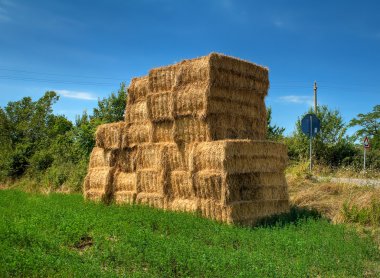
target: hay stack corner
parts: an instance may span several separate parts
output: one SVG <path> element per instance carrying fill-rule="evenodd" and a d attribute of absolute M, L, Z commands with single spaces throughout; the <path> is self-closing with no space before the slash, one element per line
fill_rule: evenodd
<path fill-rule="evenodd" d="M 269 86 L 268 69 L 250 62 L 215 53 L 206 56 L 184 61 L 179 63 L 150 70 L 148 75 L 133 79 L 128 89 L 128 99 L 125 112 L 125 121 L 98 126 L 96 134 L 96 145 L 91 154 L 88 173 L 84 183 L 84 195 L 86 199 L 108 202 L 135 204 L 144 204 L 158 208 L 178 211 L 195 212 L 205 217 L 229 223 L 252 225 L 264 217 L 289 211 L 288 191 L 284 173 L 287 157 L 286 147 L 282 144 L 266 141 L 266 109 L 264 100 Z"/>

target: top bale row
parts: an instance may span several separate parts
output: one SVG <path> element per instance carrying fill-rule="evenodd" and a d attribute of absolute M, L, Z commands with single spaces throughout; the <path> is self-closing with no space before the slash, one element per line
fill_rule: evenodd
<path fill-rule="evenodd" d="M 233 91 L 244 91 L 248 93 L 254 93 L 261 94 L 265 96 L 269 87 L 268 69 L 264 67 L 246 61 L 215 53 L 195 59 L 185 60 L 177 64 L 151 69 L 148 76 L 133 79 L 128 90 L 131 103 L 145 98 L 148 93 L 155 93 L 175 90 L 175 88 L 182 87 L 194 83 L 204 83 L 204 85 L 210 87 L 227 89 Z"/>

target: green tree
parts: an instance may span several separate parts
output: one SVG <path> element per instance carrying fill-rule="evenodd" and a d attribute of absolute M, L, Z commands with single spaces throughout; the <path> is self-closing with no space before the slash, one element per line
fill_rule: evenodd
<path fill-rule="evenodd" d="M 346 135 L 347 128 L 339 111 L 329 109 L 326 105 L 318 107 L 317 116 L 321 122 L 321 131 L 313 140 L 313 154 L 318 161 L 331 166 L 339 166 L 345 161 L 349 160 L 349 158 L 355 156 L 357 152 L 352 140 Z M 294 159 L 305 159 L 308 157 L 309 149 L 309 138 L 305 135 L 303 133 L 301 129 L 301 119 L 308 113 L 313 113 L 312 109 L 311 109 L 299 118 L 296 123 L 296 129 L 291 138 L 287 139 L 286 141 L 289 147 L 289 156 Z"/>
<path fill-rule="evenodd" d="M 18 101 L 10 102 L 4 108 L 0 108 L 0 163 L 0 181 L 12 179 L 27 178 L 35 181 L 39 186 L 44 185 L 54 189 L 65 185 L 73 190 L 80 190 L 83 180 L 87 171 L 89 156 L 95 144 L 94 134 L 99 124 L 123 120 L 126 103 L 126 96 L 125 83 L 121 83 L 120 88 L 117 93 L 113 93 L 108 97 L 98 101 L 98 105 L 93 111 L 93 115 L 89 115 L 85 110 L 82 115 L 77 117 L 74 124 L 63 115 L 54 115 L 52 107 L 59 100 L 59 96 L 54 91 L 48 91 L 38 100 L 34 101 L 29 97 L 25 97 Z"/>
<path fill-rule="evenodd" d="M 0 112 L 2 135 L 2 141 L 7 143 L 10 148 L 10 152 L 8 156 L 2 160 L 1 164 L 7 171 L 7 176 L 14 177 L 21 176 L 27 169 L 30 165 L 30 159 L 36 151 L 42 148 L 49 139 L 49 132 L 50 128 L 48 119 L 53 117 L 52 110 L 52 106 L 59 98 L 55 92 L 48 91 L 39 100 L 34 101 L 29 97 L 25 97 L 19 101 L 9 102 L 7 106 Z"/>
<path fill-rule="evenodd" d="M 126 105 L 126 101 L 127 95 L 126 90 L 126 86 L 124 82 L 122 82 L 119 89 L 117 93 L 113 93 L 107 98 L 103 98 L 102 100 L 98 100 L 98 107 L 93 109 L 93 116 L 91 116 L 91 119 L 99 119 L 103 123 L 108 123 L 120 121 L 124 120 L 124 113 Z"/>
<path fill-rule="evenodd" d="M 272 125 L 272 110 L 270 106 L 267 110 L 267 139 L 272 140 L 279 140 L 283 138 L 284 138 L 284 136 L 283 134 L 285 130 L 285 128 L 277 126 L 278 125 Z"/>
<path fill-rule="evenodd" d="M 371 144 L 374 149 L 380 149 L 380 105 L 376 105 L 371 112 L 364 114 L 358 114 L 357 117 L 352 119 L 349 124 L 349 127 L 360 126 L 360 128 L 356 131 L 354 139 L 363 139 L 367 135 L 371 141 Z"/>

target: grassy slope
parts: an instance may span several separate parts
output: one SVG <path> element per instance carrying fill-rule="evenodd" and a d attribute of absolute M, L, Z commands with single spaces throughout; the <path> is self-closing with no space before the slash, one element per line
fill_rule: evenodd
<path fill-rule="evenodd" d="M 333 225 L 322 219 L 296 222 L 280 226 L 252 229 L 228 226 L 185 214 L 164 212 L 143 207 L 128 207 L 106 206 L 84 202 L 80 195 L 53 194 L 49 195 L 35 195 L 9 190 L 0 190 L 0 277 L 17 275 L 30 276 L 111 276 L 124 275 L 131 276 L 231 276 L 279 276 L 300 277 L 310 275 L 334 276 L 339 277 L 371 275 L 376 276 L 374 268 L 380 257 L 379 251 L 375 248 L 369 238 L 359 237 L 356 232 L 342 225 Z"/>

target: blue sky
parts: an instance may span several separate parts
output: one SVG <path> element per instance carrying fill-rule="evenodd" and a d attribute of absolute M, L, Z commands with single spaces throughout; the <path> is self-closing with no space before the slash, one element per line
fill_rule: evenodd
<path fill-rule="evenodd" d="M 269 67 L 271 87 L 266 102 L 273 109 L 273 122 L 286 128 L 287 135 L 293 131 L 296 119 L 311 106 L 314 80 L 318 82 L 318 102 L 339 110 L 347 122 L 359 113 L 372 111 L 373 106 L 380 103 L 380 1 L 249 1 L 215 0 L 171 1 L 167 0 L 93 1 L 52 1 L 0 0 L 0 107 L 28 95 L 37 100 L 48 90 L 54 90 L 61 94 L 61 99 L 54 107 L 55 113 L 64 114 L 72 120 L 84 110 L 91 112 L 98 100 L 117 90 L 122 81 L 129 83 L 132 77 L 145 75 L 150 68 L 169 64 L 188 58 L 206 55 L 211 52 L 218 52 L 234 56 Z"/>

